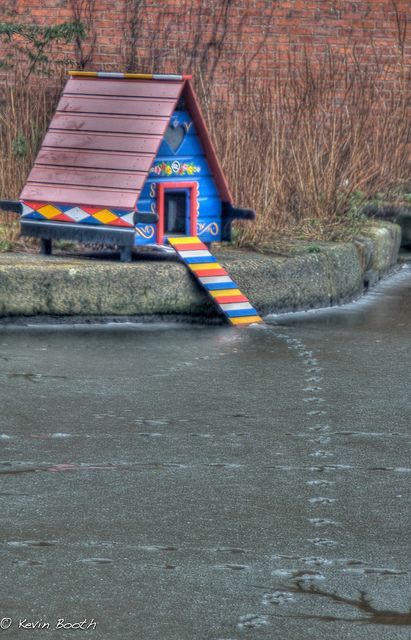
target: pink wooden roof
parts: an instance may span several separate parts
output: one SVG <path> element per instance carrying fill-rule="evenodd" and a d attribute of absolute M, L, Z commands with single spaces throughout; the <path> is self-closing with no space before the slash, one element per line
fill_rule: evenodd
<path fill-rule="evenodd" d="M 26 184 L 20 196 L 21 200 L 40 201 L 113 208 L 135 209 L 141 191 L 179 98 L 184 89 L 188 106 L 196 126 L 223 201 L 232 202 L 232 198 L 208 134 L 190 83 L 185 79 L 143 79 L 83 76 L 71 76 L 67 83 Z"/>

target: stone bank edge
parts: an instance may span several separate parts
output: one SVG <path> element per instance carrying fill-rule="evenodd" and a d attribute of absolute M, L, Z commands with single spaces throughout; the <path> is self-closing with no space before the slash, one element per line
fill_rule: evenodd
<path fill-rule="evenodd" d="M 193 320 L 218 318 L 218 312 L 181 263 L 169 261 L 140 260 L 129 264 L 85 260 L 78 258 L 31 256 L 24 254 L 1 254 L 0 259 L 0 316 L 3 320 L 35 316 L 67 318 L 82 317 L 139 319 L 154 316 L 182 317 Z M 370 226 L 364 234 L 347 243 L 319 243 L 314 252 L 307 251 L 288 257 L 272 253 L 264 254 L 247 250 L 222 249 L 214 252 L 218 259 L 228 270 L 241 289 L 246 292 L 251 302 L 262 314 L 287 312 L 336 305 L 352 300 L 394 268 L 397 263 L 401 239 L 401 228 L 396 224 L 384 223 L 377 226 Z"/>

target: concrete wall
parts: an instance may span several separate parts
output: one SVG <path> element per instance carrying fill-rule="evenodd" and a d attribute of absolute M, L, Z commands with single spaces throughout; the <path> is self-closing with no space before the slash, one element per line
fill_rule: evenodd
<path fill-rule="evenodd" d="M 112 316 L 182 315 L 194 318 L 218 318 L 217 312 L 208 297 L 181 263 L 167 259 L 140 259 L 128 264 L 107 260 L 92 260 L 83 258 L 47 257 L 30 254 L 0 254 L 0 316 L 4 318 L 19 316 Z M 369 285 L 373 284 L 396 264 L 401 238 L 400 227 L 385 222 L 382 226 L 370 227 L 367 234 L 348 244 L 317 244 L 317 253 L 311 253 L 308 245 L 302 245 L 295 255 L 286 257 L 273 254 L 230 249 L 217 250 L 215 254 L 256 308 L 263 314 L 333 305 L 355 298 Z"/>

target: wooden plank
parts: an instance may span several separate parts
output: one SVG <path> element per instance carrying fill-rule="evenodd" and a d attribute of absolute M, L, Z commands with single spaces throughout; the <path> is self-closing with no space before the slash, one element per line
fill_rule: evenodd
<path fill-rule="evenodd" d="M 237 325 L 260 324 L 264 322 L 260 316 L 256 315 L 248 315 L 250 316 L 237 317 L 233 317 L 229 319 L 231 324 L 236 325 Z"/>
<path fill-rule="evenodd" d="M 130 191 L 123 189 L 118 190 L 86 187 L 74 187 L 54 185 L 48 185 L 40 183 L 27 183 L 20 197 L 23 200 L 38 200 L 66 204 L 93 206 L 105 208 L 123 208 L 133 210 L 136 203 L 138 193 L 134 190 Z"/>
<path fill-rule="evenodd" d="M 218 298 L 228 296 L 228 295 L 233 296 L 238 295 L 236 296 L 241 296 L 243 295 L 239 289 L 234 288 L 232 289 L 224 289 L 213 291 L 209 291 L 209 294 L 214 298 Z"/>
<path fill-rule="evenodd" d="M 62 130 L 98 132 L 115 133 L 131 133 L 154 134 L 159 136 L 163 135 L 167 126 L 168 118 L 148 118 L 141 116 L 113 116 L 65 114 L 61 113 L 56 113 L 51 123 L 49 131 L 52 131 L 57 129 Z"/>
<path fill-rule="evenodd" d="M 36 166 L 41 165 L 47 165 L 73 167 L 87 167 L 107 169 L 113 168 L 122 170 L 139 171 L 147 172 L 151 165 L 152 161 L 152 156 L 108 151 L 102 151 L 78 149 L 74 150 L 58 149 L 54 149 L 43 146 L 36 159 Z"/>
<path fill-rule="evenodd" d="M 206 277 L 215 275 L 215 276 L 219 275 L 223 276 L 227 275 L 227 271 L 223 268 L 219 268 L 221 269 L 203 269 L 199 271 L 196 271 L 195 274 L 198 278 Z"/>
<path fill-rule="evenodd" d="M 233 303 L 220 303 L 220 307 L 225 311 L 232 311 L 249 310 L 253 310 L 253 308 L 250 302 L 235 302 Z"/>
<path fill-rule="evenodd" d="M 174 100 L 165 100 L 163 99 L 149 100 L 142 98 L 127 98 L 92 96 L 71 96 L 63 95 L 57 107 L 57 112 L 87 113 L 100 114 L 131 115 L 157 116 L 168 117 L 173 110 Z"/>
<path fill-rule="evenodd" d="M 49 131 L 46 135 L 43 144 L 43 148 L 46 147 L 62 148 L 60 147 L 79 149 L 116 151 L 120 149 L 123 151 L 138 153 L 150 153 L 152 158 L 159 144 L 160 136 L 144 136 L 121 134 L 87 133 L 80 133 L 69 131 Z"/>
<path fill-rule="evenodd" d="M 176 100 L 179 96 L 183 86 L 184 82 L 180 81 L 173 82 L 167 81 L 163 82 L 141 81 L 123 79 L 115 80 L 107 79 L 71 77 L 68 81 L 63 94 L 76 94 L 106 96 L 117 96 L 172 98 Z"/>
<path fill-rule="evenodd" d="M 191 250 L 185 248 L 183 249 L 179 248 L 178 250 L 181 257 L 185 259 L 195 258 L 200 259 L 198 262 L 216 262 L 216 260 L 205 246 L 204 249 L 195 247 L 197 248 Z"/>
<path fill-rule="evenodd" d="M 219 271 L 222 269 L 221 265 L 217 262 L 213 263 L 212 262 L 208 263 L 202 263 L 192 264 L 190 269 L 194 272 L 212 271 L 214 272 Z M 203 273 L 200 275 L 204 275 Z M 217 275 L 221 275 L 220 273 Z"/>
<path fill-rule="evenodd" d="M 242 302 L 248 302 L 248 298 L 242 294 L 240 295 L 228 295 L 230 296 L 225 295 L 218 298 L 218 303 L 221 304 L 229 303 Z"/>
<path fill-rule="evenodd" d="M 200 243 L 187 243 L 179 242 L 178 244 L 174 244 L 173 246 L 176 250 L 181 251 L 185 251 L 194 250 L 198 248 L 202 249 L 207 250 L 207 246 L 200 241 L 198 242 Z"/>
<path fill-rule="evenodd" d="M 173 247 L 177 249 L 178 250 L 182 245 L 183 247 L 186 245 L 192 246 L 194 245 L 200 247 L 206 247 L 198 237 L 186 236 L 187 237 L 182 237 L 177 240 L 172 243 Z"/>
<path fill-rule="evenodd" d="M 128 189 L 137 191 L 142 187 L 145 177 L 145 173 L 132 173 L 116 171 L 85 169 L 50 167 L 35 166 L 30 173 L 28 178 L 28 182 L 44 183 L 48 184 L 82 186 L 93 186 L 120 189 Z"/>
<path fill-rule="evenodd" d="M 231 277 L 227 275 L 225 276 L 217 276 L 199 277 L 200 282 L 202 283 L 205 288 L 210 288 L 210 285 L 215 284 L 221 284 L 228 283 L 232 282 Z"/>

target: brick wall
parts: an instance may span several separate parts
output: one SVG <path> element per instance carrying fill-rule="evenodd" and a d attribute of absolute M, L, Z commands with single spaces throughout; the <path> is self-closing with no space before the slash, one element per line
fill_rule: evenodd
<path fill-rule="evenodd" d="M 72 20 L 76 14 L 88 25 L 89 34 L 81 49 L 71 45 L 66 45 L 66 53 L 77 60 L 77 65 L 91 69 L 178 72 L 187 72 L 197 64 L 215 72 L 217 78 L 222 79 L 229 65 L 251 65 L 255 74 L 270 77 L 290 55 L 298 59 L 307 49 L 312 58 L 321 57 L 329 45 L 336 51 L 357 50 L 361 61 L 365 63 L 371 54 L 376 52 L 387 60 L 398 55 L 400 41 L 406 64 L 411 62 L 411 46 L 409 38 L 403 41 L 399 38 L 410 11 L 409 0 L 364 0 L 360 1 L 340 0 L 61 0 L 2 0 L 0 8 L 0 21 L 34 23 L 48 25 Z"/>

